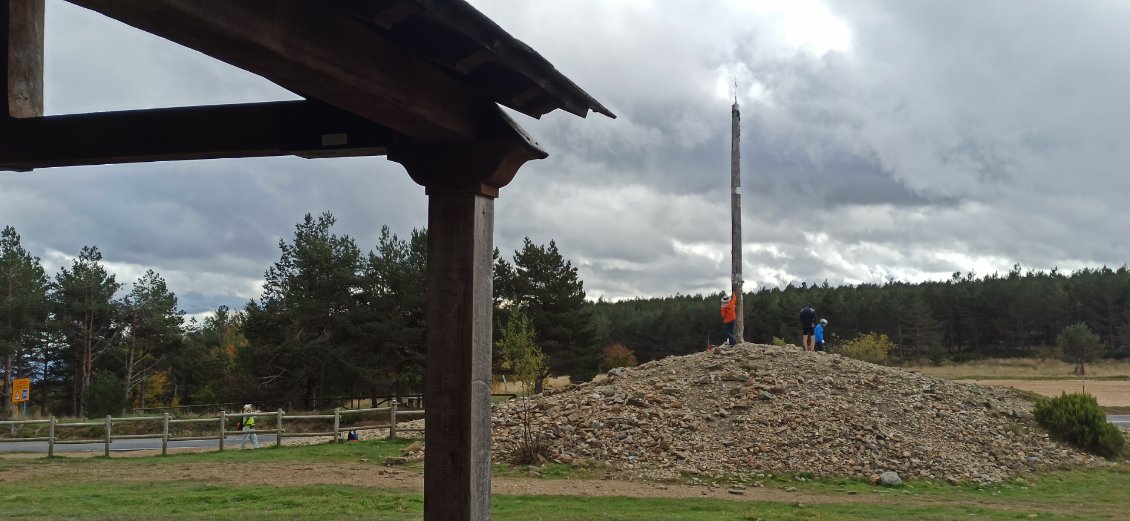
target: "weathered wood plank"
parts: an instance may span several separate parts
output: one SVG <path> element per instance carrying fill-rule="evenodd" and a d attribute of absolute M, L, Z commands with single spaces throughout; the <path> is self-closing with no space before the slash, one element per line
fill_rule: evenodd
<path fill-rule="evenodd" d="M 467 88 L 442 69 L 408 52 L 353 16 L 318 2 L 299 0 L 241 0 L 237 2 L 201 0 L 68 0 L 140 29 L 165 38 L 261 76 L 307 98 L 315 98 L 380 123 L 413 139 L 430 142 L 449 142 L 498 137 L 511 134 L 497 116 L 494 103 L 472 89 Z"/>
<path fill-rule="evenodd" d="M 46 167 L 176 160 L 293 155 L 308 157 L 328 157 L 382 155 L 394 140 L 393 132 L 368 120 L 320 103 L 304 101 L 277 102 L 112 112 L 0 120 L 0 169 L 23 170 Z"/>
<path fill-rule="evenodd" d="M 0 43 L 4 48 L 0 55 L 0 67 L 7 80 L 0 85 L 5 102 L 5 109 L 0 117 L 23 118 L 41 116 L 43 112 L 43 65 L 44 43 L 44 0 L 4 0 L 0 5 Z"/>

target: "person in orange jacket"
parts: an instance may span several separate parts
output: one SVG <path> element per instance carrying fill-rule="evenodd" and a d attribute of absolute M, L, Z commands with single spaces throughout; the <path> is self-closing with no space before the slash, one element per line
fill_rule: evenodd
<path fill-rule="evenodd" d="M 721 301 L 721 314 L 725 329 L 729 345 L 735 345 L 737 341 L 734 330 L 736 318 L 736 299 L 731 295 L 723 294 Z"/>

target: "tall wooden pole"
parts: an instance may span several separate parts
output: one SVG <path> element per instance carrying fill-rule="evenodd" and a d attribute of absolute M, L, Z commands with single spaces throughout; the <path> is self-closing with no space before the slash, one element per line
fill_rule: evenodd
<path fill-rule="evenodd" d="M 732 136 L 731 159 L 731 209 L 732 231 L 732 294 L 736 301 L 736 320 L 734 326 L 734 333 L 739 342 L 744 341 L 744 308 L 742 294 L 743 279 L 742 274 L 741 209 L 740 150 L 740 113 L 736 96 L 732 109 Z"/>

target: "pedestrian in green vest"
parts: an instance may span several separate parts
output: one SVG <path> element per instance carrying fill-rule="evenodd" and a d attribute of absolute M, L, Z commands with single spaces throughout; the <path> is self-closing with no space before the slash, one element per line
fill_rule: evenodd
<path fill-rule="evenodd" d="M 259 441 L 254 427 L 257 418 L 253 415 L 243 417 L 242 422 L 242 431 L 244 434 L 239 448 L 242 450 L 250 439 L 253 448 L 259 449 Z M 246 414 L 260 412 L 257 410 L 253 410 L 252 404 L 245 404 L 243 407 L 243 413 Z"/>

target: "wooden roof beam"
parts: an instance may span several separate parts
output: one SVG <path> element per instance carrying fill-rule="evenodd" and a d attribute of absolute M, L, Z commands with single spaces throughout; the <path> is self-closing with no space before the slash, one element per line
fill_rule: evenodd
<path fill-rule="evenodd" d="M 435 143 L 514 137 L 514 130 L 500 117 L 495 104 L 482 95 L 462 85 L 447 72 L 405 50 L 352 15 L 319 2 L 300 0 L 246 0 L 217 2 L 210 0 L 67 0 L 140 29 L 162 37 L 261 76 L 307 98 L 315 98 L 380 123 L 411 139 Z"/>
<path fill-rule="evenodd" d="M 0 120 L 0 170 L 25 170 L 48 167 L 178 160 L 295 155 L 306 157 L 334 157 L 383 155 L 396 138 L 391 130 L 354 115 L 320 103 L 304 101 L 262 103 L 141 110 Z"/>

